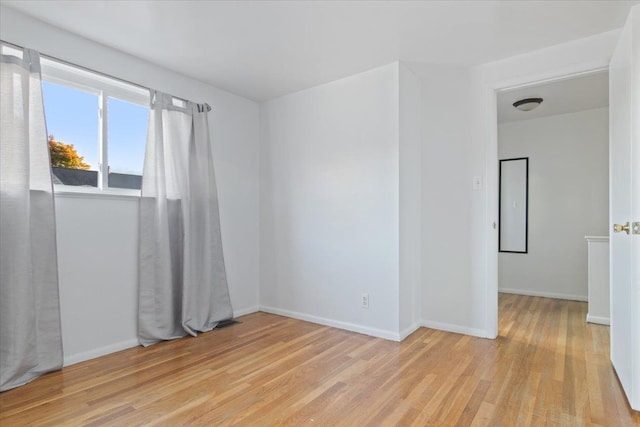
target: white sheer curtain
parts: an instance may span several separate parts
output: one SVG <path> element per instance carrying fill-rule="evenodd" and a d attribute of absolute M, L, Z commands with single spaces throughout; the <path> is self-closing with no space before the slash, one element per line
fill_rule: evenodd
<path fill-rule="evenodd" d="M 233 315 L 229 295 L 222 249 L 218 204 L 206 106 L 187 102 L 182 106 L 174 105 L 172 96 L 152 91 L 152 102 L 143 173 L 140 223 L 139 340 L 145 346 L 161 340 L 167 340 L 211 330 L 222 320 L 230 319 Z"/>
<path fill-rule="evenodd" d="M 0 392 L 25 384 L 43 373 L 61 368 L 63 362 L 60 319 L 53 191 L 42 95 L 39 56 L 36 52 L 26 49 L 13 55 L 3 53 L 0 62 L 0 281 Z"/>

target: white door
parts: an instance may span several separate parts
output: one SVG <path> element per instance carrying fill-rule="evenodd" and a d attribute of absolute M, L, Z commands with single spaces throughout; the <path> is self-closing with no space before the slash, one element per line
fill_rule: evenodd
<path fill-rule="evenodd" d="M 621 35 L 610 64 L 610 220 L 611 224 L 610 241 L 611 326 L 611 360 L 632 408 L 640 411 L 640 234 L 634 234 L 633 223 L 640 221 L 640 6 L 635 6 L 631 11 Z"/>

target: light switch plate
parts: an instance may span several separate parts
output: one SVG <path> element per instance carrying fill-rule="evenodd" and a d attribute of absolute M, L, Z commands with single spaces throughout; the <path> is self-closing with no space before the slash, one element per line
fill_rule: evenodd
<path fill-rule="evenodd" d="M 481 190 L 482 188 L 482 177 L 480 176 L 474 176 L 473 179 L 473 190 Z"/>

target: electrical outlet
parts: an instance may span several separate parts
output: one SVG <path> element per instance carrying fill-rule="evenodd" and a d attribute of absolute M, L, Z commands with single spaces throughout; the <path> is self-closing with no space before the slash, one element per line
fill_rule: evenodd
<path fill-rule="evenodd" d="M 369 308 L 369 294 L 367 293 L 363 293 L 361 296 L 361 307 L 364 308 Z"/>

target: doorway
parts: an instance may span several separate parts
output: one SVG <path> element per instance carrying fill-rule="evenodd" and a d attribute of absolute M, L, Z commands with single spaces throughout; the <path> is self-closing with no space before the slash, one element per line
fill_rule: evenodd
<path fill-rule="evenodd" d="M 499 190 L 499 249 L 498 260 L 499 324 L 498 335 L 503 333 L 502 311 L 505 299 L 513 300 L 509 295 L 520 295 L 534 298 L 517 300 L 530 310 L 543 303 L 536 298 L 549 298 L 566 301 L 578 301 L 584 304 L 572 304 L 572 310 L 585 310 L 584 322 L 588 308 L 588 257 L 586 236 L 595 237 L 604 242 L 608 237 L 609 182 L 608 69 L 602 69 L 547 81 L 497 90 Z M 524 111 L 515 107 L 521 100 L 530 100 Z M 600 306 L 608 306 L 608 301 L 599 301 Z M 608 267 L 608 256 L 606 251 L 604 264 Z"/>

